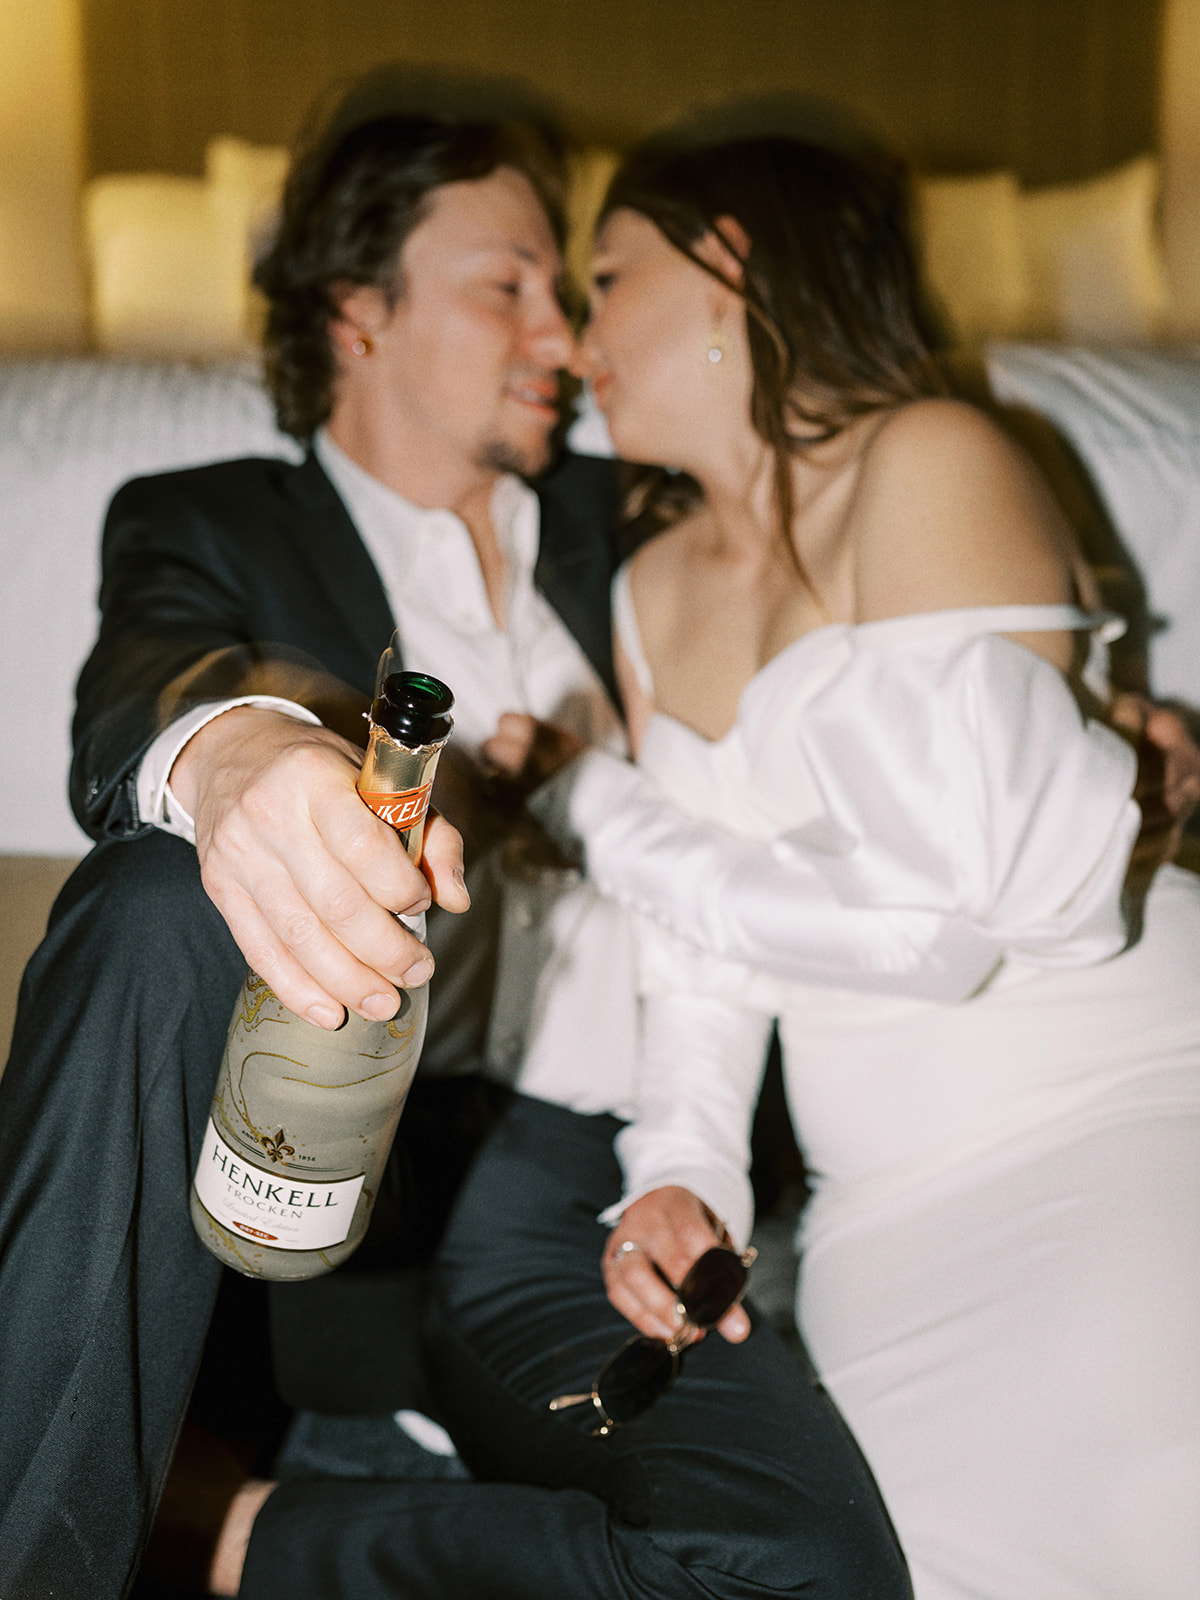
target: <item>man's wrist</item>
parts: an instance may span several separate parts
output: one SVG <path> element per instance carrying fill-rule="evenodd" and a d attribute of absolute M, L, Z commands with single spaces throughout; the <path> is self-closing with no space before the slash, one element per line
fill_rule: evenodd
<path fill-rule="evenodd" d="M 216 701 L 194 708 L 164 729 L 147 749 L 138 770 L 137 787 L 139 820 L 194 843 L 194 820 L 175 780 L 180 757 L 199 731 L 226 713 L 243 708 L 267 709 L 284 714 L 311 725 L 320 725 L 320 719 L 303 705 L 277 696 L 247 696 L 225 701 Z"/>

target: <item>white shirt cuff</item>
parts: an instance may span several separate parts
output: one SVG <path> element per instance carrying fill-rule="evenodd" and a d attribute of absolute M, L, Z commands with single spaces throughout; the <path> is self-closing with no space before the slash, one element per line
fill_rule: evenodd
<path fill-rule="evenodd" d="M 186 744 L 201 728 L 221 714 L 238 706 L 251 705 L 275 710 L 312 725 L 320 725 L 320 718 L 303 705 L 276 696 L 252 695 L 224 701 L 215 701 L 198 706 L 171 723 L 149 746 L 138 769 L 137 786 L 139 820 L 195 844 L 194 820 L 174 795 L 169 785 L 169 776 L 175 761 Z"/>

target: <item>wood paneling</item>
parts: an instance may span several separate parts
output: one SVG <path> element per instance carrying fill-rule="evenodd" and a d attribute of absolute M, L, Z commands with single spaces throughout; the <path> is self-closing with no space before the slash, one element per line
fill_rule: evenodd
<path fill-rule="evenodd" d="M 89 172 L 155 169 L 198 173 L 206 139 L 223 131 L 271 144 L 290 140 L 311 103 L 335 80 L 392 59 L 517 73 L 542 86 L 591 134 L 620 140 L 641 132 L 671 111 L 720 93 L 791 88 L 848 102 L 929 169 L 958 172 L 1008 164 L 1028 182 L 1062 181 L 1090 174 L 1155 145 L 1162 0 L 677 0 L 319 0 L 83 0 Z"/>

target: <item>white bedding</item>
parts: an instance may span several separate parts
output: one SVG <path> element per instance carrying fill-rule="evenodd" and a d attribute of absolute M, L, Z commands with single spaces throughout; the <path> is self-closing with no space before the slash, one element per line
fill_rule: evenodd
<path fill-rule="evenodd" d="M 278 433 L 252 366 L 57 358 L 0 362 L 0 853 L 81 855 L 87 842 L 71 817 L 65 793 L 75 680 L 95 630 L 99 535 L 106 503 L 117 486 L 131 476 L 232 456 L 271 453 L 297 457 L 297 446 Z M 1200 349 L 1190 354 L 1007 344 L 990 347 L 987 361 L 1000 399 L 1040 408 L 1065 432 L 1092 473 L 1119 533 L 1144 574 L 1152 607 L 1162 624 L 1151 645 L 1154 691 L 1200 706 Z M 586 406 L 571 442 L 586 453 L 611 454 L 602 418 Z"/>
<path fill-rule="evenodd" d="M 999 343 L 989 348 L 987 362 L 994 390 L 1002 402 L 1030 406 L 1048 416 L 1073 445 L 1091 475 L 1115 527 L 1143 577 L 1155 626 L 1149 649 L 1153 693 L 1200 707 L 1200 350 L 1172 352 L 1130 347 L 1095 349 Z"/>
<path fill-rule="evenodd" d="M 266 397 L 249 366 L 241 363 L 210 367 L 64 358 L 0 362 L 0 728 L 2 779 L 0 853 L 82 855 L 88 842 L 71 817 L 65 791 L 75 679 L 96 630 L 99 536 L 106 504 L 120 482 L 142 473 L 244 454 L 295 454 L 296 446 L 276 431 Z"/>

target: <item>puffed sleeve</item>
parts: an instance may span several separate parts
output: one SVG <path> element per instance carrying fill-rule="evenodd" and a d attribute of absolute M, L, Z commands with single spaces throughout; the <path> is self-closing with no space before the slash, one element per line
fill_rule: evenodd
<path fill-rule="evenodd" d="M 597 885 L 697 948 L 788 980 L 955 1002 L 977 990 L 1006 955 L 1045 965 L 1090 965 L 1120 952 L 1127 940 L 1120 891 L 1140 818 L 1132 797 L 1136 760 L 1126 741 L 1098 723 L 1085 720 L 1061 675 L 1043 659 L 1000 635 L 977 634 L 965 639 L 867 628 L 841 630 L 815 693 L 778 693 L 780 673 L 744 700 L 738 726 L 746 754 L 745 793 L 756 810 L 754 838 L 698 816 L 667 796 L 651 776 L 599 752 L 587 752 L 534 800 L 542 821 L 564 843 L 580 850 Z M 799 772 L 820 797 L 820 817 L 789 823 L 789 784 Z"/>

